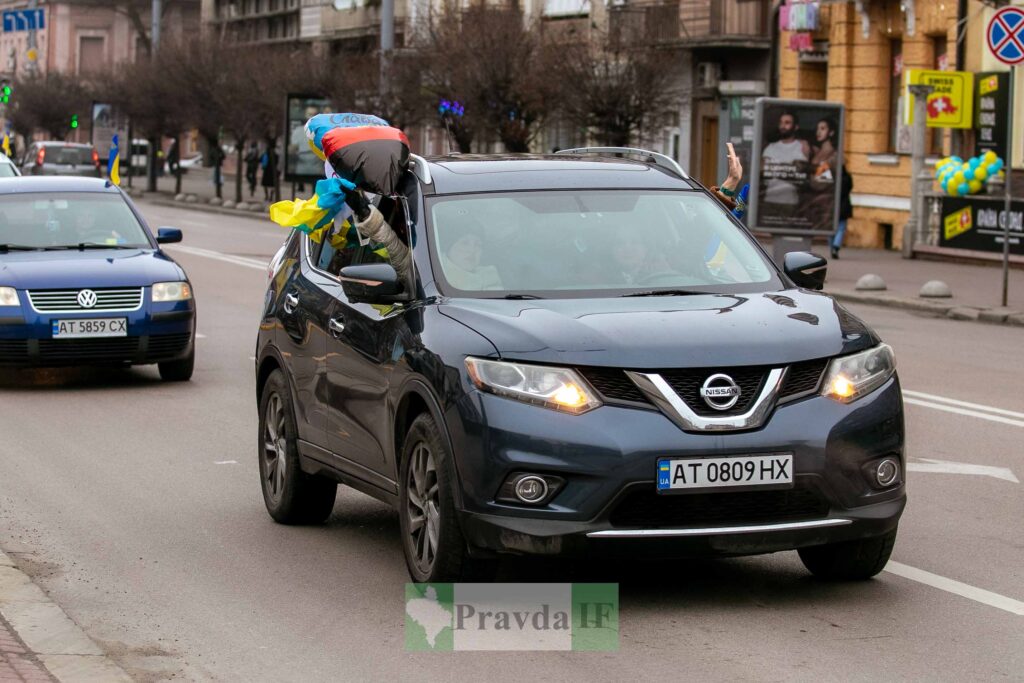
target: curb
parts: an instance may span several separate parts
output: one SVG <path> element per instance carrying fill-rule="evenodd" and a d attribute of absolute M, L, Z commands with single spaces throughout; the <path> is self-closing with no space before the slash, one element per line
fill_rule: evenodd
<path fill-rule="evenodd" d="M 827 289 L 823 292 L 841 302 L 864 304 L 919 312 L 952 319 L 1015 326 L 1024 326 L 1024 312 L 998 307 L 985 308 L 966 306 L 950 303 L 944 303 L 917 298 L 911 298 L 876 292 L 862 292 L 846 290 L 831 290 Z"/>
<path fill-rule="evenodd" d="M 98 647 L 72 619 L 21 571 L 16 568 L 10 558 L 0 550 L 0 613 L 24 643 L 38 658 L 53 677 L 62 683 L 85 683 L 130 682 L 132 678 Z"/>
<path fill-rule="evenodd" d="M 170 199 L 145 196 L 140 198 L 133 198 L 134 201 L 153 204 L 166 207 L 188 209 L 210 213 L 217 213 L 225 215 L 230 215 L 238 217 L 246 217 L 256 220 L 267 219 L 267 212 L 262 210 L 258 212 L 247 210 L 240 210 L 200 203 L 193 203 L 177 201 Z"/>

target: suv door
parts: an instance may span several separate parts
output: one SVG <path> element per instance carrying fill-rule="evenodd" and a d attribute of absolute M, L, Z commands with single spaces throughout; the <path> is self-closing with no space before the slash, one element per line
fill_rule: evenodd
<path fill-rule="evenodd" d="M 327 447 L 325 432 L 324 392 L 322 384 L 324 356 L 326 351 L 327 321 L 333 299 L 330 278 L 312 266 L 319 254 L 321 246 L 303 235 L 298 238 L 299 246 L 292 262 L 282 267 L 287 273 L 276 299 L 273 316 L 277 319 L 280 331 L 277 336 L 278 347 L 287 362 L 296 393 L 296 416 L 299 438 L 323 448 Z"/>
<path fill-rule="evenodd" d="M 22 159 L 22 175 L 30 175 L 35 164 L 35 160 L 37 156 L 39 147 L 38 143 L 32 143 L 26 150 Z"/>
<path fill-rule="evenodd" d="M 335 300 L 331 310 L 326 362 L 328 401 L 326 420 L 329 449 L 339 458 L 339 467 L 392 492 L 396 485 L 389 475 L 395 470 L 390 460 L 391 424 L 388 397 L 390 380 L 395 366 L 411 343 L 410 334 L 405 318 L 407 311 L 402 305 L 385 306 L 351 302 L 343 291 Z M 383 198 L 379 207 L 392 226 L 404 230 L 405 213 L 400 202 Z M 372 244 L 356 247 L 352 263 L 371 263 L 388 262 L 388 258 Z"/>

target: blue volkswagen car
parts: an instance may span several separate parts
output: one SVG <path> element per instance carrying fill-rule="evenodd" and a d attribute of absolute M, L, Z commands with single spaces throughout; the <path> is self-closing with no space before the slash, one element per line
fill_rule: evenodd
<path fill-rule="evenodd" d="M 139 211 L 117 186 L 99 179 L 60 177 L 0 179 L 0 365 L 11 367 L 156 364 L 164 381 L 187 381 L 194 368 L 196 315 L 191 286 L 183 269 L 160 248 L 160 244 L 181 241 L 180 229 L 160 228 L 155 240 Z"/>

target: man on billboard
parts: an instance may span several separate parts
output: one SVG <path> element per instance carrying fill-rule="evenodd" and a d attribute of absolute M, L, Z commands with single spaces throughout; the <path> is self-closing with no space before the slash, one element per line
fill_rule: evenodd
<path fill-rule="evenodd" d="M 799 126 L 795 112 L 786 109 L 779 115 L 778 126 L 779 139 L 765 146 L 762 155 L 765 183 L 762 211 L 765 216 L 784 218 L 796 215 L 800 202 L 799 188 L 806 180 L 807 165 L 810 160 L 810 146 L 807 140 L 796 137 Z"/>

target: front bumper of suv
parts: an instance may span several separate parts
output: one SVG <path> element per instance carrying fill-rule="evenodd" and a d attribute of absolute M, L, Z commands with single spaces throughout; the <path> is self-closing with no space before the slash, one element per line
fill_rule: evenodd
<path fill-rule="evenodd" d="M 475 551 L 539 554 L 613 553 L 700 556 L 756 554 L 879 536 L 896 528 L 906 502 L 903 474 L 892 487 L 880 489 L 869 479 L 870 464 L 884 457 L 897 458 L 905 473 L 903 411 L 898 379 L 894 377 L 873 393 L 849 405 L 814 395 L 776 408 L 762 429 L 729 433 L 685 433 L 658 411 L 606 405 L 582 416 L 571 416 L 486 394 L 472 393 L 449 418 L 461 488 L 461 528 Z M 740 488 L 659 495 L 655 485 L 657 459 L 777 453 L 793 453 L 793 487 Z M 526 472 L 561 477 L 566 483 L 547 504 L 537 508 L 494 500 L 508 476 Z"/>

